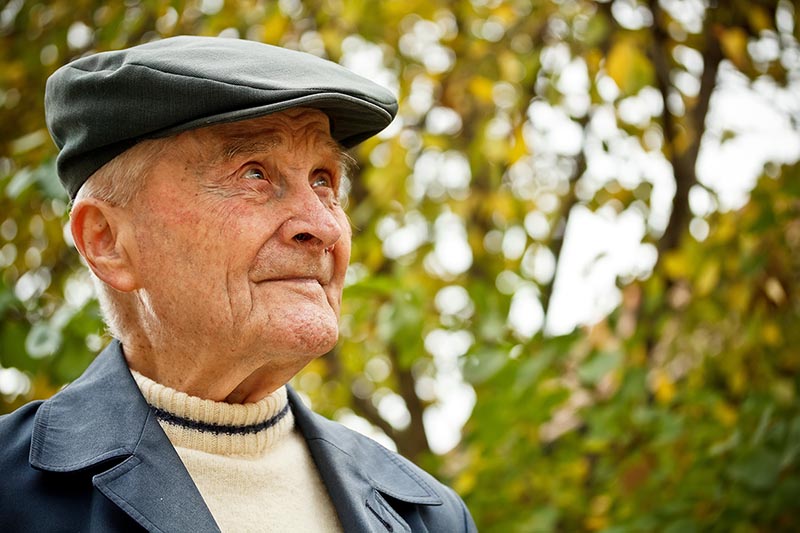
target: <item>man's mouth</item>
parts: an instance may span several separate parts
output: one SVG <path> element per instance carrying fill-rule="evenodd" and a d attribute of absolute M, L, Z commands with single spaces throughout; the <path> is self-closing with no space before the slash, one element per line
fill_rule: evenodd
<path fill-rule="evenodd" d="M 321 280 L 313 277 L 281 277 L 279 278 L 271 278 L 263 280 L 258 285 L 262 285 L 283 286 L 287 289 L 318 294 L 319 289 L 324 289 L 325 285 Z"/>
<path fill-rule="evenodd" d="M 315 277 L 295 276 L 287 276 L 285 277 L 279 277 L 269 278 L 262 281 L 263 282 L 280 282 L 303 283 L 316 284 L 323 285 L 323 282 L 319 279 Z"/>

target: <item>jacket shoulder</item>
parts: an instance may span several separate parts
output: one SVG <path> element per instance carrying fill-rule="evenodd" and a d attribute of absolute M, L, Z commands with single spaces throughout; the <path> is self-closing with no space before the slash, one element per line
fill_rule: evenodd
<path fill-rule="evenodd" d="M 312 413 L 315 423 L 325 428 L 324 433 L 316 437 L 335 447 L 341 452 L 350 456 L 371 479 L 376 488 L 391 501 L 391 506 L 398 510 L 408 522 L 412 530 L 477 532 L 476 526 L 464 503 L 455 491 L 445 485 L 430 474 L 400 454 L 388 449 L 373 439 L 316 413 Z M 428 493 L 415 502 L 415 496 L 398 492 L 398 472 L 402 472 Z"/>
<path fill-rule="evenodd" d="M 31 468 L 29 461 L 32 437 L 36 414 L 44 402 L 36 401 L 25 405 L 13 412 L 0 417 L 0 472 L 3 472 L 3 481 L 0 485 L 0 524 L 8 525 L 19 524 L 25 514 L 24 504 L 25 500 L 20 498 L 20 494 L 27 494 L 29 487 L 37 484 L 38 472 Z"/>
<path fill-rule="evenodd" d="M 27 404 L 8 414 L 0 416 L 0 448 L 3 452 L 0 456 L 0 471 L 9 472 L 21 467 L 26 468 L 30 467 L 28 460 L 36 414 L 43 405 L 43 401 L 36 401 Z"/>

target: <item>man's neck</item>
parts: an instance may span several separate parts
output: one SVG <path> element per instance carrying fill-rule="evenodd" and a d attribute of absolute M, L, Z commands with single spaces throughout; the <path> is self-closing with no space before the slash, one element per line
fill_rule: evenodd
<path fill-rule="evenodd" d="M 299 369 L 282 368 L 267 364 L 256 366 L 247 362 L 252 358 L 244 356 L 239 357 L 235 365 L 219 363 L 233 360 L 230 354 L 221 357 L 196 351 L 190 355 L 172 347 L 159 350 L 137 346 L 136 343 L 123 341 L 123 349 L 129 368 L 158 383 L 194 397 L 215 401 L 238 404 L 258 402 L 280 388 L 290 380 Z"/>

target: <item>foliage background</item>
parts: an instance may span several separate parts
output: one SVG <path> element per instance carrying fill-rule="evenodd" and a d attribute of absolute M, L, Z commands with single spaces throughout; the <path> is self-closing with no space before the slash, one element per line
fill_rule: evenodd
<path fill-rule="evenodd" d="M 53 393 L 80 373 L 106 341 L 87 274 L 63 232 L 68 205 L 54 172 L 54 149 L 44 126 L 42 100 L 45 78 L 59 66 L 80 55 L 179 34 L 236 36 L 306 50 L 352 67 L 395 90 L 401 101 L 400 118 L 387 132 L 356 149 L 361 171 L 352 182 L 350 212 L 356 232 L 339 347 L 298 376 L 296 384 L 318 411 L 390 438 L 399 450 L 453 485 L 464 497 L 482 531 L 795 531 L 800 529 L 800 373 L 800 167 L 795 156 L 765 163 L 745 202 L 727 207 L 714 187 L 698 177 L 698 158 L 711 143 L 747 152 L 747 126 L 725 130 L 712 115 L 722 79 L 734 79 L 744 87 L 768 94 L 790 129 L 798 132 L 800 55 L 795 1 L 588 0 L 443 0 L 183 1 L 9 0 L 0 11 L 0 413 Z M 617 277 L 618 299 L 596 319 L 558 335 L 546 331 L 571 216 L 586 211 L 613 218 L 632 213 L 641 221 L 645 266 Z M 669 184 L 665 210 L 657 177 L 665 171 Z M 603 155 L 612 161 L 610 172 L 596 173 Z M 646 111 L 631 119 L 630 109 L 644 102 Z"/>

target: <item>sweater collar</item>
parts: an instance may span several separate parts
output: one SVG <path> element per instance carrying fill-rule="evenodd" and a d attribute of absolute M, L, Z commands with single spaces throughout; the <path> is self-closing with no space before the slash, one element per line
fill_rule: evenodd
<path fill-rule="evenodd" d="M 198 450 L 213 454 L 230 455 L 259 455 L 271 448 L 292 431 L 294 420 L 287 398 L 286 387 L 282 387 L 258 402 L 243 404 L 233 404 L 199 398 L 160 384 L 135 371 L 131 372 L 140 390 L 156 416 L 161 426 L 174 446 Z"/>

